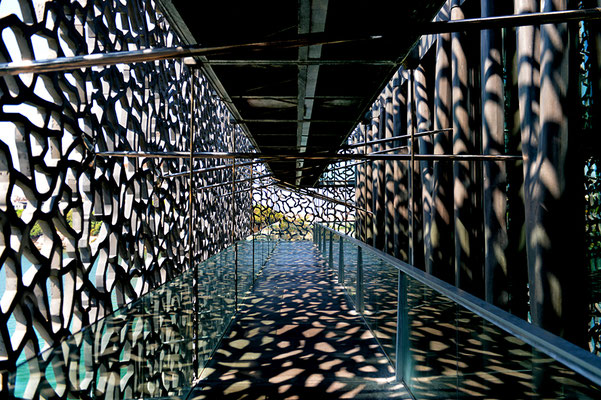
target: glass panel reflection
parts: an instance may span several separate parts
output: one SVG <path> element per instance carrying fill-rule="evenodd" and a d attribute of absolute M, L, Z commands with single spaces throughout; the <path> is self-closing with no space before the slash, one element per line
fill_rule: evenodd
<path fill-rule="evenodd" d="M 243 240 L 198 264 L 198 284 L 195 293 L 193 271 L 188 271 L 169 282 L 65 340 L 56 346 L 20 364 L 8 377 L 9 395 L 13 398 L 67 398 L 78 399 L 101 398 L 129 399 L 175 397 L 186 397 L 194 381 L 215 350 L 236 312 L 236 300 L 241 303 L 253 288 L 253 273 L 258 274 L 276 243 L 268 232 Z"/>
<path fill-rule="evenodd" d="M 406 365 L 405 382 L 417 398 L 470 398 L 477 397 L 495 399 L 515 398 L 524 396 L 540 398 L 567 399 L 601 399 L 601 390 L 586 379 L 565 367 L 555 360 L 543 354 L 519 339 L 412 278 L 407 277 L 408 319 L 410 328 L 408 353 L 404 358 Z"/>
<path fill-rule="evenodd" d="M 417 399 L 464 398 L 509 399 L 519 398 L 590 399 L 601 399 L 601 389 L 582 376 L 518 338 L 452 300 L 429 286 L 403 272 L 400 267 L 380 252 L 348 237 L 316 225 L 314 239 L 325 259 L 342 281 L 347 294 L 378 340 L 392 363 L 398 369 L 397 373 Z M 331 233 L 333 236 L 333 259 L 329 258 Z M 342 245 L 342 263 L 337 255 Z M 402 293 L 399 299 L 399 285 Z M 397 316 L 397 306 L 401 313 Z M 397 317 L 400 321 L 397 330 Z"/>

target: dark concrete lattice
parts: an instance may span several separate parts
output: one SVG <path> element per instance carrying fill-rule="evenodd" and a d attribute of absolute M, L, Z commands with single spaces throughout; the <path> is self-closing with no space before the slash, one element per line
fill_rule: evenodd
<path fill-rule="evenodd" d="M 189 170 L 189 160 L 103 158 L 94 155 L 100 151 L 190 151 L 190 120 L 194 120 L 194 151 L 230 151 L 235 144 L 237 151 L 250 151 L 250 143 L 230 121 L 229 113 L 201 74 L 190 69 L 180 60 L 35 75 L 27 74 L 0 79 L 0 118 L 3 130 L 0 140 L 0 274 L 6 283 L 0 306 L 0 370 L 14 370 L 18 360 L 35 356 L 43 345 L 52 346 L 65 337 L 94 322 L 190 268 L 188 230 L 191 213 L 194 218 L 193 256 L 196 263 L 222 248 L 234 238 L 248 233 L 250 223 L 246 215 L 237 219 L 233 238 L 230 221 L 233 210 L 250 209 L 248 192 L 237 194 L 234 203 L 220 188 L 198 191 L 190 213 L 189 177 L 165 178 L 167 174 Z M 0 62 L 178 45 L 179 41 L 152 1 L 41 1 L 15 0 L 15 10 L 1 18 Z M 194 175 L 193 187 L 232 180 L 229 169 Z M 194 169 L 223 164 L 219 161 L 194 161 Z M 195 103 L 191 119 L 191 97 Z"/>

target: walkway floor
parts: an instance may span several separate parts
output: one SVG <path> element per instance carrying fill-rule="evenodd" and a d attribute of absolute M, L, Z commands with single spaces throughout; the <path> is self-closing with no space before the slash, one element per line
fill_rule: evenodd
<path fill-rule="evenodd" d="M 190 399 L 370 399 L 410 398 L 403 385 L 395 382 L 393 371 L 372 335 L 347 300 L 341 287 L 336 284 L 334 273 L 327 267 L 315 246 L 310 242 L 280 242 L 256 283 L 255 290 L 245 302 L 232 328 L 203 374 L 203 378 L 190 395 Z"/>

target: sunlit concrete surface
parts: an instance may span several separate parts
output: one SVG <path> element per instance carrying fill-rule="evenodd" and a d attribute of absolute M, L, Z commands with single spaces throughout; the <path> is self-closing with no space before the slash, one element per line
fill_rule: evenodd
<path fill-rule="evenodd" d="M 195 399 L 368 399 L 410 398 L 403 385 L 395 381 L 393 369 L 371 333 L 348 302 L 332 271 L 328 268 L 312 242 L 280 242 L 256 283 L 255 291 L 245 302 L 232 328 L 203 373 L 200 381 L 189 397 Z"/>

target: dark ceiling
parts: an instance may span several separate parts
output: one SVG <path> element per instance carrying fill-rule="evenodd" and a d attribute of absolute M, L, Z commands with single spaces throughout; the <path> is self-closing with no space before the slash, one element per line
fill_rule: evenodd
<path fill-rule="evenodd" d="M 328 44 L 294 48 L 273 48 L 260 51 L 231 53 L 202 59 L 205 70 L 245 131 L 250 134 L 261 152 L 270 154 L 311 153 L 327 151 L 336 152 L 386 85 L 418 38 L 408 27 L 422 22 L 431 21 L 445 0 L 404 1 L 392 0 L 353 1 L 345 0 L 267 0 L 257 1 L 217 0 L 209 1 L 161 0 L 162 5 L 170 22 L 189 44 L 214 45 L 297 38 L 299 34 L 356 35 L 387 34 L 387 39 L 371 40 L 340 44 Z M 269 166 L 276 178 L 301 186 L 312 186 L 327 164 L 322 161 L 270 161 Z"/>

